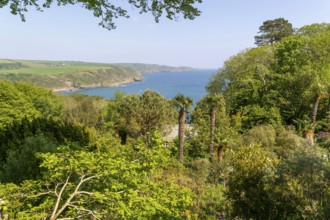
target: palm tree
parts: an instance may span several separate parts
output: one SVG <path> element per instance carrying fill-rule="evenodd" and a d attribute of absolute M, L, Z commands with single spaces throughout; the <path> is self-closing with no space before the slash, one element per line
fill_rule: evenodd
<path fill-rule="evenodd" d="M 179 110 L 178 122 L 179 124 L 178 135 L 179 139 L 178 152 L 178 158 L 180 163 L 183 163 L 183 150 L 185 134 L 185 128 L 186 116 L 187 112 L 191 107 L 193 103 L 193 101 L 191 98 L 187 97 L 182 94 L 177 94 L 173 99 L 173 103 L 175 107 Z"/>
<path fill-rule="evenodd" d="M 209 150 L 210 158 L 214 157 L 213 156 L 214 150 L 214 137 L 215 129 L 216 113 L 217 107 L 222 106 L 224 106 L 224 99 L 222 95 L 217 93 L 213 94 L 211 94 L 206 97 L 206 100 L 209 106 L 210 110 L 209 114 L 210 120 L 210 137 L 209 142 L 210 140 Z"/>

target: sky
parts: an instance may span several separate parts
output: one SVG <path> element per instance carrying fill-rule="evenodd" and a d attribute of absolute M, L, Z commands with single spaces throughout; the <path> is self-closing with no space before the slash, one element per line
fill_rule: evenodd
<path fill-rule="evenodd" d="M 93 16 L 92 12 L 85 10 L 78 5 L 74 6 L 59 6 L 54 5 L 49 9 L 39 12 L 31 8 L 26 14 L 26 22 L 22 22 L 19 16 L 11 14 L 8 7 L 0 9 L 0 59 L 52 60 L 97 62 L 108 63 L 144 63 L 177 66 L 186 66 L 200 68 L 220 68 L 229 57 L 247 48 L 255 47 L 254 38 L 258 33 L 260 27 L 264 21 L 281 17 L 287 19 L 295 28 L 314 23 L 330 23 L 330 0 L 203 0 L 202 4 L 195 5 L 203 12 L 200 16 L 193 20 L 186 20 L 181 17 L 175 22 L 162 17 L 159 23 L 155 23 L 154 18 L 149 14 L 141 15 L 129 5 L 130 19 L 123 18 L 115 20 L 117 28 L 110 31 L 99 26 L 100 19 Z M 115 3 L 122 4 L 126 0 L 111 0 Z"/>

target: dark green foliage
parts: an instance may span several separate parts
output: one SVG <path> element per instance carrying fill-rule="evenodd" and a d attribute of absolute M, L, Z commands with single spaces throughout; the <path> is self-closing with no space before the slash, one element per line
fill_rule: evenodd
<path fill-rule="evenodd" d="M 292 24 L 283 18 L 276 18 L 278 19 L 264 21 L 262 26 L 259 27 L 259 32 L 257 33 L 262 33 L 258 36 L 255 36 L 255 44 L 259 46 L 270 45 L 268 44 L 273 44 L 279 41 L 283 38 L 292 35 L 294 32 L 294 28 L 293 30 Z"/>
<path fill-rule="evenodd" d="M 57 146 L 62 145 L 69 145 L 73 148 L 85 148 L 89 146 L 90 142 L 90 134 L 83 127 L 50 119 L 38 118 L 31 121 L 25 118 L 20 122 L 14 122 L 12 126 L 8 126 L 0 131 L 0 163 L 2 174 L 0 177 L 1 181 L 20 182 L 27 178 L 36 178 L 40 175 L 38 166 L 39 167 L 40 162 L 35 157 L 35 153 L 40 152 L 54 152 Z M 25 171 L 28 173 L 25 173 L 19 177 L 9 173 L 8 172 L 16 169 L 20 171 L 18 173 Z M 91 146 L 89 147 L 93 148 L 95 147 Z M 28 157 L 32 157 L 29 160 Z"/>
<path fill-rule="evenodd" d="M 99 24 L 103 27 L 109 29 L 113 29 L 116 27 L 113 19 L 120 17 L 129 17 L 128 13 L 126 9 L 122 8 L 121 4 L 117 5 L 109 1 L 87 0 L 89 1 L 83 0 L 72 1 L 62 0 L 47 0 L 41 2 L 37 0 L 25 0 L 27 1 L 19 0 L 9 0 L 0 2 L 0 8 L 9 5 L 12 14 L 17 15 L 17 14 L 21 17 L 22 21 L 25 21 L 25 17 L 24 15 L 27 11 L 30 6 L 40 11 L 45 8 L 48 8 L 52 6 L 52 4 L 62 5 L 66 5 L 70 4 L 73 5 L 78 4 L 87 10 L 91 11 L 95 17 L 100 17 L 103 19 Z M 141 13 L 145 13 L 150 12 L 155 18 L 156 22 L 158 22 L 160 17 L 164 14 L 169 19 L 175 19 L 178 15 L 182 14 L 185 19 L 193 19 L 197 16 L 199 16 L 201 12 L 195 7 L 195 3 L 202 3 L 202 0 L 183 0 L 185 1 L 177 0 L 168 1 L 154 0 L 150 1 L 146 0 L 129 0 L 128 2 L 131 7 L 135 8 Z"/>
<path fill-rule="evenodd" d="M 48 138 L 41 134 L 40 135 L 36 134 L 38 135 L 27 137 L 22 140 L 21 144 L 12 148 L 7 151 L 6 157 L 6 161 L 3 166 L 0 170 L 0 182 L 10 182 L 18 184 L 25 180 L 30 179 L 37 179 L 41 177 L 40 160 L 36 158 L 36 153 L 42 152 L 43 153 L 50 152 L 55 153 L 57 145 Z"/>

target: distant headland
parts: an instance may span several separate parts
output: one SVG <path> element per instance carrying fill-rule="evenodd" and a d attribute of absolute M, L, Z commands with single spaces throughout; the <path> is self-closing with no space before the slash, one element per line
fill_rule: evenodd
<path fill-rule="evenodd" d="M 54 91 L 69 91 L 81 89 L 103 87 L 113 87 L 125 85 L 143 80 L 143 74 L 163 72 L 185 72 L 197 70 L 189 67 L 174 67 L 162 65 L 135 63 L 118 63 L 112 64 L 75 61 L 52 61 L 28 60 L 0 59 L 0 79 L 8 80 L 13 82 L 20 81 L 30 82 L 38 86 L 50 89 Z"/>

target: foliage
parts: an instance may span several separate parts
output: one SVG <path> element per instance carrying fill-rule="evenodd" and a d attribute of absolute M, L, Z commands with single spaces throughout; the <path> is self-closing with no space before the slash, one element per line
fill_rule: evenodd
<path fill-rule="evenodd" d="M 230 115 L 234 115 L 238 113 L 242 114 L 242 124 L 243 128 L 248 129 L 261 124 L 270 124 L 277 126 L 283 122 L 288 125 L 292 124 L 294 120 L 301 119 L 309 115 L 312 121 L 324 118 L 328 101 L 323 101 L 324 97 L 328 97 L 330 80 L 329 67 L 329 36 L 330 32 L 327 24 L 305 26 L 294 35 L 282 39 L 271 46 L 267 45 L 260 47 L 249 49 L 237 54 L 226 61 L 223 68 L 217 74 L 211 78 L 207 88 L 210 93 L 222 92 L 224 94 L 228 110 Z"/>
<path fill-rule="evenodd" d="M 257 145 L 251 145 L 249 146 L 241 146 L 238 150 L 233 152 L 231 160 L 232 167 L 232 171 L 229 175 L 228 191 L 226 192 L 226 196 L 232 204 L 232 215 L 248 219 L 268 219 L 275 214 L 276 210 L 268 193 L 272 188 L 272 182 L 274 177 L 275 167 L 278 161 L 269 152 Z"/>
<path fill-rule="evenodd" d="M 27 179 L 34 179 L 40 177 L 40 160 L 35 157 L 36 152 L 55 152 L 57 146 L 68 144 L 71 148 L 86 149 L 94 149 L 97 144 L 93 141 L 93 135 L 91 132 L 80 126 L 64 123 L 59 121 L 55 121 L 50 119 L 39 118 L 31 121 L 24 119 L 20 122 L 16 122 L 12 125 L 0 131 L 0 180 L 3 182 L 12 182 L 19 183 Z"/>
<path fill-rule="evenodd" d="M 265 147 L 272 147 L 275 145 L 276 133 L 274 128 L 270 125 L 260 125 L 255 127 L 254 127 L 249 130 L 244 134 L 244 138 L 243 140 L 245 145 L 258 145 L 258 144 Z"/>
<path fill-rule="evenodd" d="M 31 136 L 24 139 L 20 145 L 15 148 L 8 149 L 6 153 L 5 163 L 3 165 L 0 169 L 0 178 L 1 182 L 10 182 L 18 184 L 28 179 L 36 179 L 40 178 L 41 173 L 41 169 L 39 167 L 41 161 L 34 156 L 38 152 L 56 152 L 56 147 L 55 143 L 49 140 L 50 139 L 41 134 L 37 134 L 36 136 Z"/>
<path fill-rule="evenodd" d="M 178 119 L 178 137 L 179 141 L 178 146 L 178 159 L 180 163 L 184 163 L 184 153 L 185 133 L 185 126 L 188 112 L 193 104 L 193 100 L 191 98 L 187 97 L 182 94 L 179 93 L 171 100 L 173 105 L 177 108 L 179 112 Z"/>
<path fill-rule="evenodd" d="M 82 0 L 73 1 L 59 0 L 48 0 L 40 2 L 37 0 L 20 1 L 8 0 L 0 3 L 0 8 L 9 5 L 12 14 L 17 15 L 17 14 L 21 17 L 22 21 L 25 21 L 24 13 L 28 11 L 28 7 L 33 7 L 38 10 L 41 11 L 46 8 L 50 8 L 52 4 L 63 5 L 80 5 L 87 10 L 91 11 L 95 17 L 101 17 L 102 19 L 100 23 L 101 26 L 110 30 L 115 28 L 114 18 L 122 17 L 129 18 L 128 11 L 120 5 L 115 4 L 110 1 L 94 1 L 90 0 L 86 1 Z M 202 3 L 202 0 L 187 0 L 181 1 L 177 0 L 168 2 L 167 1 L 155 0 L 151 1 L 143 0 L 129 0 L 127 4 L 136 9 L 141 13 L 145 13 L 150 12 L 155 18 L 156 22 L 158 22 L 160 17 L 165 13 L 168 19 L 175 19 L 178 15 L 182 14 L 185 19 L 193 19 L 201 13 L 194 5 L 196 3 Z"/>
<path fill-rule="evenodd" d="M 28 218 L 35 219 L 44 218 L 55 219 L 59 217 L 106 219 L 156 219 L 160 218 L 171 219 L 180 219 L 184 213 L 185 209 L 192 203 L 192 194 L 188 189 L 178 186 L 169 178 L 164 177 L 159 172 L 169 161 L 169 153 L 156 135 L 152 140 L 152 147 L 147 147 L 141 142 L 133 148 L 125 148 L 119 153 L 112 153 L 110 149 L 96 152 L 76 151 L 71 151 L 66 148 L 62 148 L 60 153 L 38 153 L 39 157 L 43 160 L 41 166 L 47 170 L 44 174 L 43 178 L 37 181 L 26 181 L 21 186 L 7 185 L 1 185 L 0 194 L 11 206 L 9 207 L 11 216 L 18 218 Z M 28 209 L 30 204 L 34 204 L 33 209 Z M 15 191 L 10 190 L 15 187 Z"/>
<path fill-rule="evenodd" d="M 325 155 L 325 152 L 317 149 L 308 149 L 310 150 L 297 151 L 295 156 L 287 160 L 284 160 L 280 163 L 276 173 L 275 188 L 274 192 L 276 194 L 278 215 L 283 218 L 302 219 L 327 219 L 330 217 L 329 212 L 329 202 L 330 196 L 329 191 L 330 187 L 329 174 L 329 163 L 328 159 Z"/>
<path fill-rule="evenodd" d="M 117 131 L 122 140 L 122 144 L 126 144 L 127 136 L 134 138 L 137 138 L 143 136 L 148 140 L 149 136 L 154 130 L 158 130 L 162 132 L 166 132 L 166 128 L 174 121 L 174 112 L 170 107 L 170 103 L 162 96 L 159 93 L 151 91 L 146 91 L 141 95 L 134 94 L 132 95 L 125 95 L 117 92 L 115 99 L 109 102 L 107 118 L 108 126 Z"/>
<path fill-rule="evenodd" d="M 104 98 L 96 96 L 89 96 L 81 94 L 71 94 L 73 95 L 63 97 L 64 101 L 63 109 L 63 113 L 61 117 L 66 122 L 79 124 L 85 126 L 97 127 L 101 127 L 105 121 L 106 114 L 107 108 L 107 102 Z"/>
<path fill-rule="evenodd" d="M 259 32 L 257 32 L 262 34 L 255 36 L 255 44 L 259 46 L 261 46 L 271 44 L 271 45 L 279 41 L 283 38 L 292 35 L 294 32 L 294 28 L 293 30 L 292 24 L 283 18 L 276 18 L 278 19 L 264 21 L 262 26 L 259 27 Z"/>
<path fill-rule="evenodd" d="M 24 93 L 15 88 L 14 84 L 8 81 L 0 80 L 0 129 L 11 124 L 16 120 L 21 120 L 24 118 L 28 118 L 30 119 L 34 117 L 39 117 L 41 113 L 34 108 L 33 103 Z"/>

